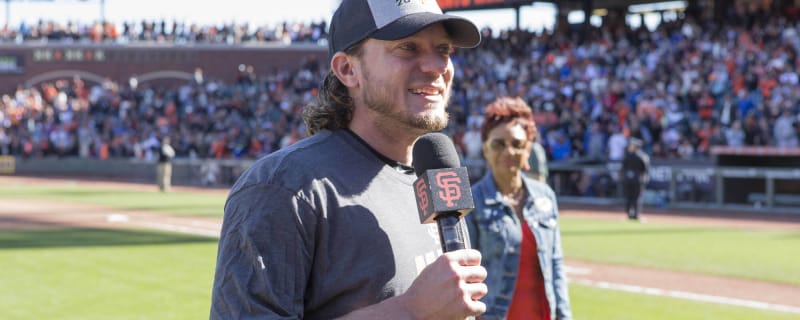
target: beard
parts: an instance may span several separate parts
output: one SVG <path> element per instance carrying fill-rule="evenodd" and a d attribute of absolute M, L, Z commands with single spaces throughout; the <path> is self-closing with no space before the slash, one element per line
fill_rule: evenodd
<path fill-rule="evenodd" d="M 433 108 L 428 108 L 424 113 L 415 113 L 410 111 L 404 106 L 398 106 L 396 101 L 391 96 L 385 85 L 382 84 L 378 81 L 373 81 L 370 73 L 365 71 L 365 87 L 362 94 L 363 100 L 368 108 L 374 112 L 379 116 L 376 120 L 380 125 L 388 127 L 395 126 L 426 132 L 442 130 L 447 126 L 449 115 L 445 110 L 439 111 Z M 444 95 L 444 104 L 449 100 L 449 89 Z"/>

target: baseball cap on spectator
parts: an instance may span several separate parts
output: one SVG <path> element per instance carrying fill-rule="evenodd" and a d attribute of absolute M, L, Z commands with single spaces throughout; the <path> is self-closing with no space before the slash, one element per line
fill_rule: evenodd
<path fill-rule="evenodd" d="M 436 0 L 343 0 L 331 19 L 329 34 L 329 55 L 331 59 L 336 52 L 344 51 L 359 42 L 369 37 L 382 40 L 395 40 L 407 37 L 434 23 L 442 22 L 453 43 L 457 47 L 471 48 L 477 46 L 480 42 L 481 37 L 478 28 L 468 19 L 452 15 L 443 14 Z"/>

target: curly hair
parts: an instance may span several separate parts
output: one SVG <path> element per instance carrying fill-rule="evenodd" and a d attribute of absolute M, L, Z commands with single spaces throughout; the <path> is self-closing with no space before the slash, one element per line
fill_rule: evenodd
<path fill-rule="evenodd" d="M 507 96 L 498 98 L 486 106 L 483 124 L 481 128 L 481 137 L 482 141 L 486 141 L 488 135 L 491 130 L 500 125 L 509 122 L 515 122 L 523 126 L 527 134 L 529 141 L 533 141 L 537 132 L 531 109 L 526 102 L 519 97 L 509 97 Z"/>
<path fill-rule="evenodd" d="M 353 99 L 349 96 L 348 89 L 330 69 L 325 77 L 321 82 L 318 95 L 311 103 L 304 107 L 302 116 L 305 123 L 309 136 L 325 129 L 330 130 L 342 129 L 348 127 L 353 115 Z M 343 51 L 349 55 L 358 57 L 362 56 L 363 50 L 362 41 Z"/>

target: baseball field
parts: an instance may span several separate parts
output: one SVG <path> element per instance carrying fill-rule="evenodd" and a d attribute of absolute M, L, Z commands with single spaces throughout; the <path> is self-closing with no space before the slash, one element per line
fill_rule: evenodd
<path fill-rule="evenodd" d="M 0 289 L 0 319 L 207 319 L 222 211 L 227 190 L 176 187 L 171 193 L 159 193 L 154 185 L 98 181 L 0 176 Z M 659 211 L 646 211 L 647 223 L 627 222 L 617 208 L 565 207 L 561 207 L 561 230 L 567 262 L 573 311 L 577 319 L 800 319 L 800 214 L 776 216 L 761 212 L 743 213 Z"/>

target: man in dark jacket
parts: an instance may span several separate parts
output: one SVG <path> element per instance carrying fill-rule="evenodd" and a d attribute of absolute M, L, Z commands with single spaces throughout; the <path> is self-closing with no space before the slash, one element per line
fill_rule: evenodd
<path fill-rule="evenodd" d="M 649 179 L 648 173 L 649 169 L 649 156 L 641 150 L 642 141 L 636 138 L 630 138 L 625 155 L 623 159 L 621 173 L 621 178 L 625 202 L 625 209 L 629 219 L 634 220 L 640 220 L 640 217 L 642 192 Z"/>

